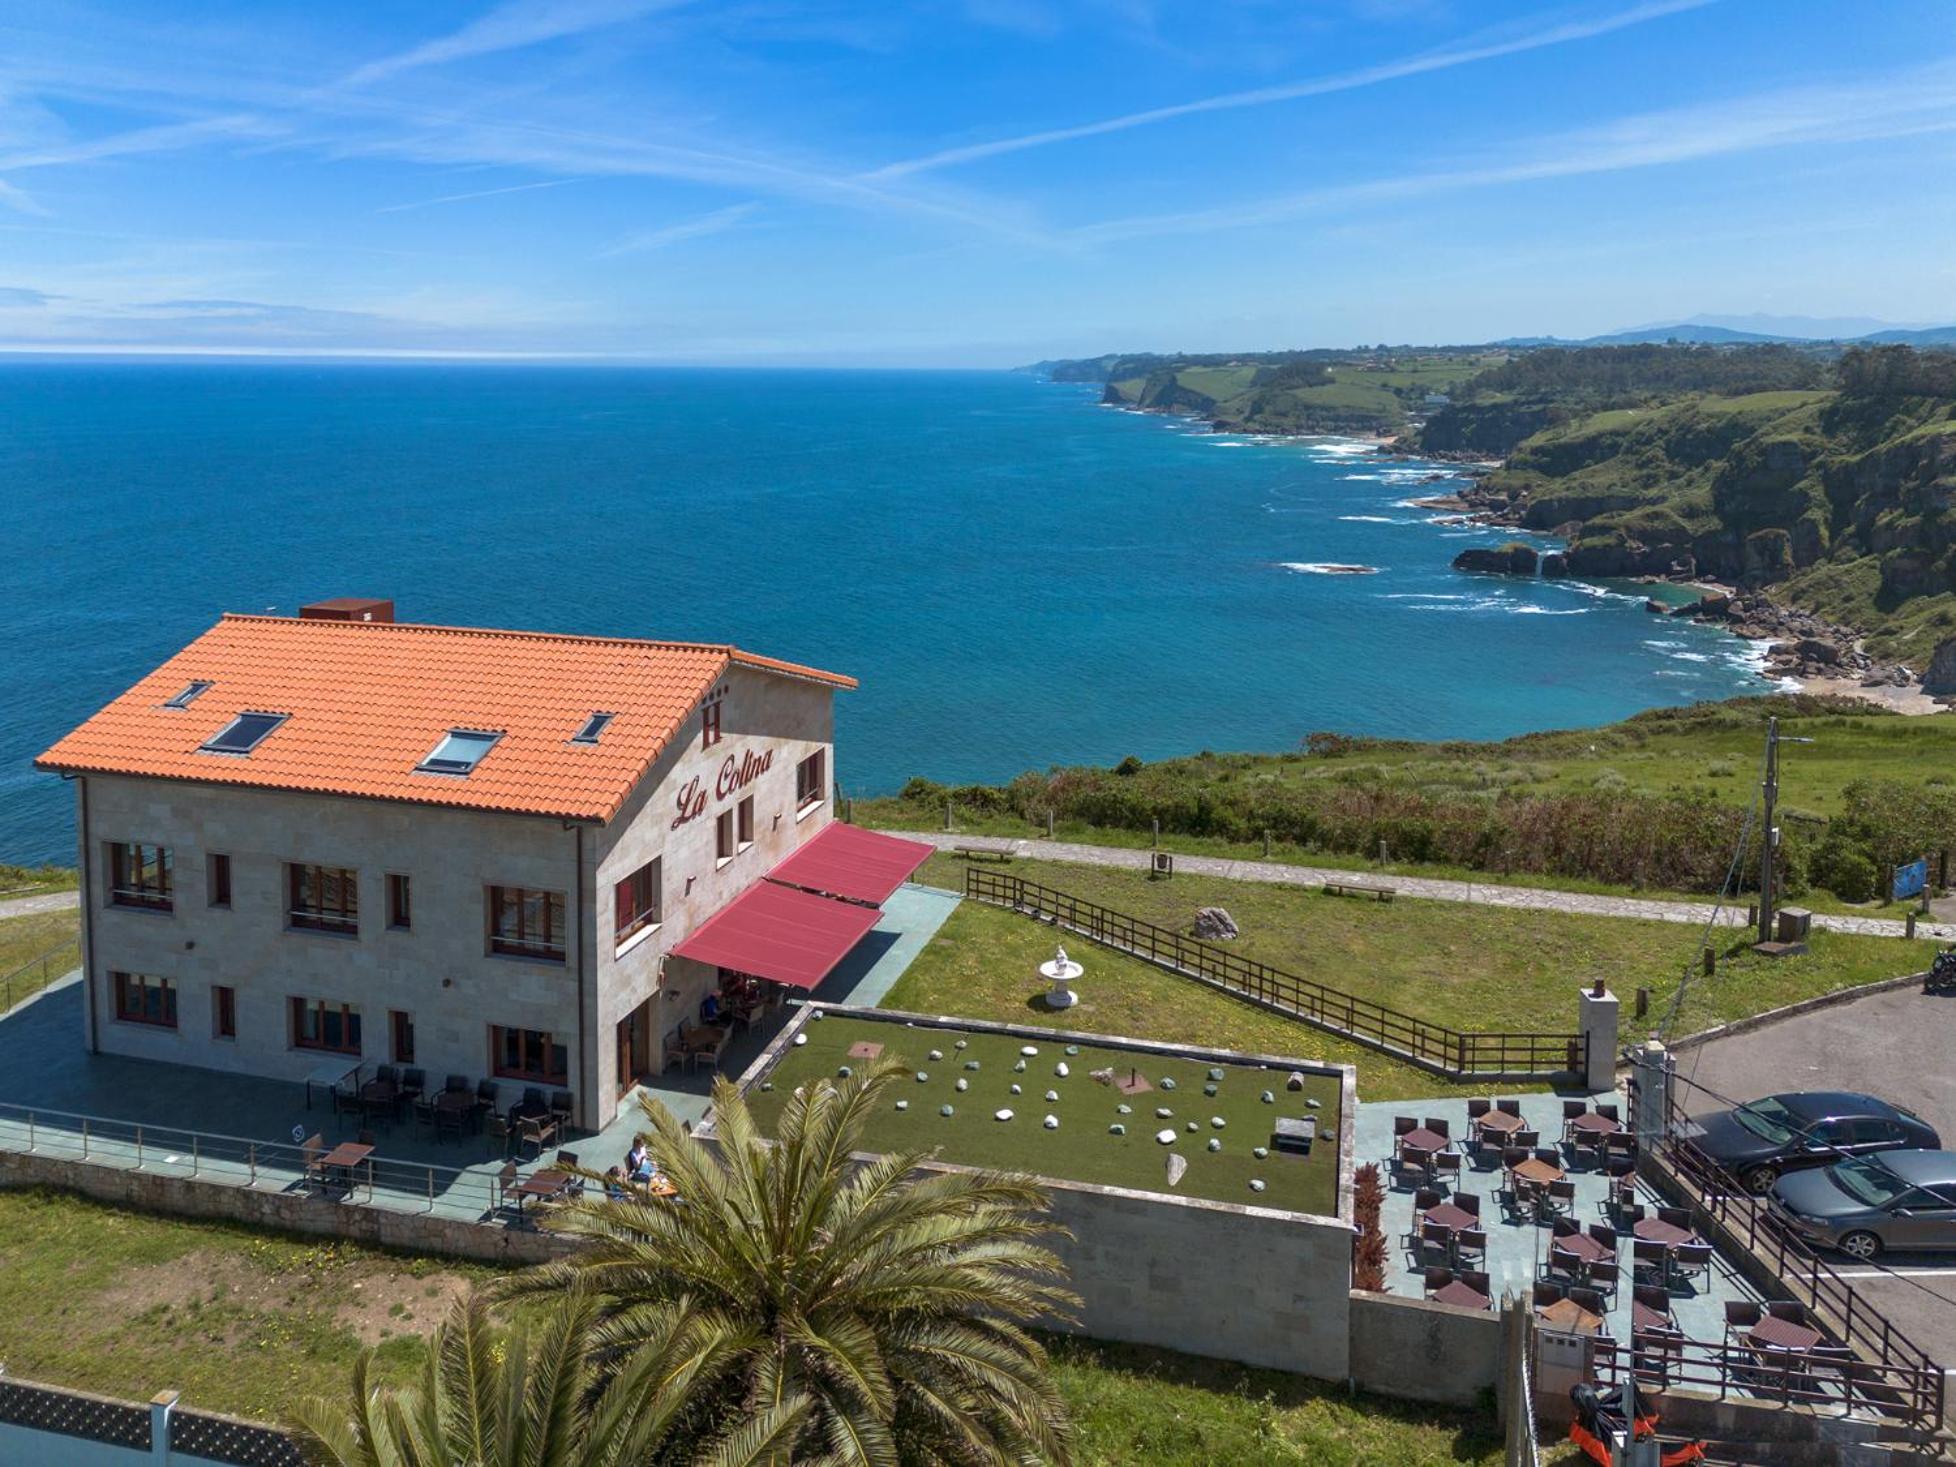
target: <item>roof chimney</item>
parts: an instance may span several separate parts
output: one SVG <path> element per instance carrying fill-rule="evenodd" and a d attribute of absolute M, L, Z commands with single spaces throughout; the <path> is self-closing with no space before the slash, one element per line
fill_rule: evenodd
<path fill-rule="evenodd" d="M 393 600 L 359 597 L 338 597 L 301 606 L 298 617 L 304 619 L 381 623 L 392 623 L 395 619 Z"/>

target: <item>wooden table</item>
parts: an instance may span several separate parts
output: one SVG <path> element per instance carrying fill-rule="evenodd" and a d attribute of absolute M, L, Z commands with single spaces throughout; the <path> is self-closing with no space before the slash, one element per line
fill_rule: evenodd
<path fill-rule="evenodd" d="M 1537 1306 L 1536 1313 L 1539 1320 L 1549 1327 L 1569 1333 L 1601 1333 L 1604 1326 L 1603 1318 L 1566 1297 L 1544 1306 Z"/>
<path fill-rule="evenodd" d="M 1518 1179 L 1543 1187 L 1551 1183 L 1563 1180 L 1566 1174 L 1560 1166 L 1532 1156 L 1514 1166 L 1511 1174 Z"/>
<path fill-rule="evenodd" d="M 375 1149 L 372 1145 L 355 1142 L 343 1142 L 337 1145 L 320 1160 L 320 1166 L 327 1171 L 341 1170 L 347 1174 L 346 1183 L 350 1191 L 352 1184 L 352 1170 L 370 1157 Z"/>
<path fill-rule="evenodd" d="M 1430 1296 L 1432 1301 L 1478 1310 L 1487 1310 L 1492 1306 L 1489 1297 L 1459 1280 L 1455 1280 L 1442 1287 Z"/>
<path fill-rule="evenodd" d="M 1481 1221 L 1477 1215 L 1450 1202 L 1443 1202 L 1421 1214 L 1421 1220 L 1442 1226 L 1455 1233 L 1478 1227 Z"/>
<path fill-rule="evenodd" d="M 1443 1151 L 1449 1148 L 1450 1139 L 1422 1126 L 1397 1137 L 1397 1148 L 1402 1154 L 1406 1148 L 1411 1147 L 1431 1153 Z"/>
<path fill-rule="evenodd" d="M 519 1182 L 511 1191 L 517 1197 L 520 1213 L 526 1198 L 550 1199 L 562 1193 L 570 1179 L 567 1173 L 554 1170 L 541 1170 Z"/>
<path fill-rule="evenodd" d="M 1640 1219 L 1634 1224 L 1633 1234 L 1636 1238 L 1662 1244 L 1669 1249 L 1701 1241 L 1696 1234 L 1689 1230 L 1655 1217 Z"/>
<path fill-rule="evenodd" d="M 1672 1318 L 1668 1313 L 1662 1313 L 1633 1298 L 1631 1314 L 1633 1331 L 1640 1330 L 1668 1330 L 1674 1328 Z"/>
<path fill-rule="evenodd" d="M 656 1198 L 666 1199 L 678 1197 L 678 1190 L 675 1184 L 661 1173 L 655 1173 L 645 1182 L 641 1184 L 650 1195 Z"/>
<path fill-rule="evenodd" d="M 1502 1137 L 1527 1128 L 1527 1124 L 1524 1118 L 1504 1111 L 1494 1110 L 1479 1118 L 1476 1124 L 1480 1129 L 1493 1132 Z"/>
<path fill-rule="evenodd" d="M 1550 1252 L 1560 1250 L 1573 1254 L 1587 1264 L 1611 1260 L 1615 1255 L 1615 1249 L 1586 1234 L 1576 1233 L 1550 1239 Z"/>
<path fill-rule="evenodd" d="M 1756 1349 L 1797 1353 L 1807 1352 L 1822 1341 L 1823 1335 L 1817 1328 L 1769 1314 L 1763 1314 L 1758 1322 L 1749 1328 L 1747 1339 Z"/>
<path fill-rule="evenodd" d="M 1592 1111 L 1584 1113 L 1571 1119 L 1568 1124 L 1569 1130 L 1585 1132 L 1601 1136 L 1619 1133 L 1623 1128 L 1619 1121 L 1603 1116 Z"/>

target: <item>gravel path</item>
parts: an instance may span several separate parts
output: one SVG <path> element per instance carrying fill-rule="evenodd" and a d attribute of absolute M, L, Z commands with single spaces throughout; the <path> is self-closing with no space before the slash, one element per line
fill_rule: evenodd
<path fill-rule="evenodd" d="M 1286 863 L 1201 856 L 1176 852 L 1176 871 L 1240 880 L 1299 886 L 1318 886 L 1328 881 L 1390 886 L 1400 896 L 1510 908 L 1644 919 L 1703 926 L 1715 911 L 1709 904 L 1645 899 L 1303 866 Z M 927 842 L 943 851 L 962 846 L 1008 851 L 1021 858 L 1143 870 L 1149 868 L 1150 850 L 1061 842 L 891 830 L 890 835 Z M 1813 923 L 1817 928 L 1858 935 L 1900 937 L 1906 932 L 1903 920 L 1815 913 Z M 1917 936 L 1956 941 L 1956 922 L 1918 922 Z M 1718 913 L 1721 927 L 1744 927 L 1747 914 L 1743 906 Z"/>
<path fill-rule="evenodd" d="M 78 893 L 72 890 L 10 899 L 0 899 L 0 920 L 63 910 L 78 906 Z"/>

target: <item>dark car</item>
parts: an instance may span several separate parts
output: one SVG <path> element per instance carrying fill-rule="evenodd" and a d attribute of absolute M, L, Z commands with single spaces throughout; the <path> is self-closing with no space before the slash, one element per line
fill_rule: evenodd
<path fill-rule="evenodd" d="M 1731 1110 L 1694 1117 L 1684 1135 L 1697 1149 L 1738 1178 L 1752 1193 L 1765 1194 L 1784 1173 L 1827 1166 L 1848 1157 L 1896 1149 L 1940 1150 L 1941 1140 L 1934 1129 L 1914 1114 L 1869 1095 L 1847 1092 L 1803 1092 L 1769 1096 Z"/>
<path fill-rule="evenodd" d="M 1919 1251 L 1956 1250 L 1956 1153 L 1937 1150 L 1882 1152 L 1781 1178 L 1772 1189 L 1773 1210 L 1808 1240 L 1865 1261 L 1886 1250 Z"/>

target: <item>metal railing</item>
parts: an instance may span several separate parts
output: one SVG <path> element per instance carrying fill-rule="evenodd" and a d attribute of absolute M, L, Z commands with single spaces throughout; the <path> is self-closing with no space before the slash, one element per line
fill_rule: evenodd
<path fill-rule="evenodd" d="M 283 1190 L 311 1181 L 332 1186 L 347 1202 L 483 1219 L 496 1217 L 505 1199 L 497 1177 L 450 1167 L 370 1155 L 351 1168 L 333 1168 L 333 1177 L 324 1177 L 320 1163 L 335 1143 L 273 1142 L 0 1102 L 0 1150 L 200 1180 L 220 1185 Z"/>
<path fill-rule="evenodd" d="M 46 987 L 49 982 L 80 965 L 79 937 L 73 936 L 0 978 L 0 1013 L 11 1009 L 15 1003 Z"/>
<path fill-rule="evenodd" d="M 1280 1010 L 1305 1022 L 1452 1078 L 1545 1077 L 1585 1071 L 1586 1041 L 1580 1033 L 1464 1032 L 1291 973 L 1009 873 L 973 868 L 965 872 L 965 896 L 1042 920 L 1186 976 L 1191 976 Z"/>
<path fill-rule="evenodd" d="M 1772 1278 L 1778 1292 L 1806 1307 L 1817 1324 L 1862 1357 L 1852 1365 L 1854 1394 L 1886 1412 L 1929 1430 L 1940 1426 L 1945 1411 L 1945 1370 L 1821 1256 L 1764 1199 L 1752 1195 L 1737 1178 L 1681 1136 L 1684 1117 L 1674 1083 L 1665 1087 L 1665 1119 L 1653 1143 L 1647 1146 L 1638 1174 L 1686 1203 L 1704 1232 L 1730 1250 L 1743 1250 Z M 1767 1385 L 1781 1388 L 1775 1399 L 1801 1400 L 1796 1382 L 1767 1379 Z M 1733 1361 L 1728 1350 L 1722 1369 L 1741 1367 L 1755 1378 L 1761 1370 L 1755 1358 Z M 1761 1392 L 1742 1378 L 1741 1385 L 1751 1395 Z M 1707 1357 L 1706 1370 L 1719 1362 Z"/>
<path fill-rule="evenodd" d="M 1819 1412 L 1870 1413 L 1903 1420 L 1931 1432 L 1940 1418 L 1927 1411 L 1928 1382 L 1919 1368 L 1863 1359 L 1847 1351 L 1820 1360 L 1805 1352 L 1757 1351 L 1740 1340 L 1706 1341 L 1665 1333 L 1636 1335 L 1628 1346 L 1602 1337 L 1595 1342 L 1594 1365 L 1597 1382 L 1607 1386 L 1634 1380 L 1640 1394 L 1683 1389 L 1770 1406 L 1802 1406 Z"/>

